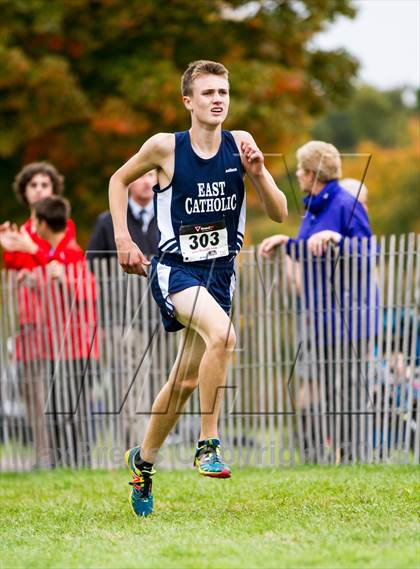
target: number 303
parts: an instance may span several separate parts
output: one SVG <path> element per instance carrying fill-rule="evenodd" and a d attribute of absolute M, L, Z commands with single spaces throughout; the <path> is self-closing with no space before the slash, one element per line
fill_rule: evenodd
<path fill-rule="evenodd" d="M 213 232 L 209 235 L 205 233 L 199 236 L 195 235 L 191 235 L 189 238 L 190 242 L 190 249 L 194 250 L 198 248 L 199 244 L 203 249 L 209 245 L 216 246 L 219 244 L 219 236 L 218 232 Z"/>

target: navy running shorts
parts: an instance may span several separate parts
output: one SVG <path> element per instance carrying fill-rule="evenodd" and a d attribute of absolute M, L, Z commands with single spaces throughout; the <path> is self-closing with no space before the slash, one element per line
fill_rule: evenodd
<path fill-rule="evenodd" d="M 163 258 L 153 257 L 151 261 L 151 267 L 149 278 L 152 295 L 159 307 L 165 331 L 175 332 L 185 327 L 174 317 L 174 307 L 170 300 L 170 295 L 194 286 L 204 286 L 226 313 L 230 314 L 231 302 L 235 287 L 235 278 L 234 263 L 232 262 L 221 265 L 209 262 L 184 263 L 182 259 L 178 259 L 173 255 L 167 255 Z"/>

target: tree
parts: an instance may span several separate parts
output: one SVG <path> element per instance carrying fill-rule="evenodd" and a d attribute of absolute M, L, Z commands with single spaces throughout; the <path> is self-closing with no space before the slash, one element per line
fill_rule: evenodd
<path fill-rule="evenodd" d="M 346 157 L 343 164 L 343 177 L 361 178 L 365 169 L 367 161 L 367 156 L 371 155 L 371 162 L 365 180 L 368 190 L 368 211 L 373 231 L 376 235 L 387 234 L 399 234 L 413 232 L 420 232 L 420 218 L 418 214 L 418 205 L 420 198 L 420 116 L 414 116 L 409 120 L 408 131 L 408 144 L 403 147 L 393 148 L 384 148 L 373 142 L 369 141 L 361 142 L 356 148 L 356 152 L 359 156 Z"/>
<path fill-rule="evenodd" d="M 404 102 L 404 89 L 398 89 L 383 91 L 368 85 L 362 85 L 354 91 L 353 95 L 347 102 L 346 108 L 336 108 L 332 109 L 316 123 L 313 129 L 314 138 L 330 141 L 343 151 L 353 151 L 361 141 L 368 140 L 372 141 L 383 147 L 395 147 L 408 142 L 408 120 L 412 111 Z"/>
<path fill-rule="evenodd" d="M 2 15 L 0 31 L 0 170 L 4 187 L 3 195 L 7 197 L 13 174 L 23 163 L 37 159 L 50 159 L 65 173 L 75 216 L 85 231 L 82 240 L 87 236 L 94 217 L 107 204 L 106 187 L 110 174 L 136 150 L 145 138 L 157 131 L 184 129 L 188 123 L 186 113 L 180 104 L 179 76 L 191 60 L 203 58 L 223 61 L 231 71 L 232 111 L 228 127 L 248 129 L 254 134 L 261 147 L 270 151 L 290 145 L 308 125 L 311 117 L 349 96 L 357 64 L 350 55 L 342 51 L 324 52 L 310 47 L 310 40 L 329 22 L 341 15 L 352 17 L 355 12 L 348 0 L 262 0 L 251 2 L 243 0 L 201 0 L 192 4 L 189 0 L 171 0 L 163 5 L 157 0 L 72 0 L 53 2 L 49 0 L 0 0 Z M 18 210 L 12 198 L 6 197 L 1 217 L 17 217 Z"/>

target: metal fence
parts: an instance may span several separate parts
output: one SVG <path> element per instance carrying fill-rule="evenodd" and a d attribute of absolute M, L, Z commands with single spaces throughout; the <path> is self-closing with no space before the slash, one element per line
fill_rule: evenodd
<path fill-rule="evenodd" d="M 419 463 L 420 438 L 419 431 L 420 332 L 419 311 L 420 285 L 420 236 L 413 235 L 346 242 L 341 249 L 330 248 L 323 257 L 312 257 L 302 244 L 287 255 L 282 247 L 274 259 L 262 260 L 253 248 L 243 250 L 237 262 L 237 285 L 233 300 L 232 319 L 238 339 L 228 377 L 220 426 L 226 460 L 236 465 L 290 465 L 309 462 L 337 464 L 390 462 Z M 51 466 L 110 468 L 121 467 L 125 449 L 141 441 L 154 397 L 166 380 L 177 350 L 177 334 L 165 334 L 146 279 L 124 274 L 114 259 L 93 262 L 91 273 L 84 268 L 70 268 L 64 279 L 49 279 L 40 268 L 28 275 L 1 271 L 0 356 L 0 469 L 18 471 Z M 159 461 L 162 467 L 182 468 L 191 465 L 193 448 L 199 433 L 199 398 L 195 392 L 162 450 Z"/>

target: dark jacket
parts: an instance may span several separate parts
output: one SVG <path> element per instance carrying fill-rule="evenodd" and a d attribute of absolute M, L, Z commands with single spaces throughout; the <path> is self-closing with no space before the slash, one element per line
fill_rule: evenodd
<path fill-rule="evenodd" d="M 116 255 L 116 247 L 113 227 L 111 215 L 109 211 L 99 215 L 96 221 L 87 249 L 87 259 L 91 260 L 95 258 L 108 258 Z M 127 207 L 127 223 L 130 234 L 133 240 L 145 255 L 153 255 L 157 253 L 158 247 L 158 232 L 156 218 L 154 216 L 150 222 L 146 233 L 142 232 L 139 220 L 134 217 L 130 207 Z"/>
<path fill-rule="evenodd" d="M 98 325 L 102 327 L 109 325 L 126 325 L 127 321 L 125 317 L 125 298 L 122 298 L 119 292 L 120 277 L 122 272 L 118 268 L 118 263 L 110 263 L 111 259 L 116 259 L 116 246 L 111 215 L 109 211 L 98 215 L 86 252 L 87 259 L 93 265 L 93 259 L 109 259 L 101 269 L 107 271 L 108 278 L 102 272 L 97 284 L 99 290 L 100 306 L 98 313 Z M 157 253 L 158 247 L 158 233 L 156 217 L 153 217 L 148 226 L 147 232 L 142 232 L 140 221 L 134 217 L 129 205 L 127 211 L 127 223 L 131 237 L 145 255 L 151 256 Z M 138 284 L 140 287 L 140 279 L 137 279 Z"/>

